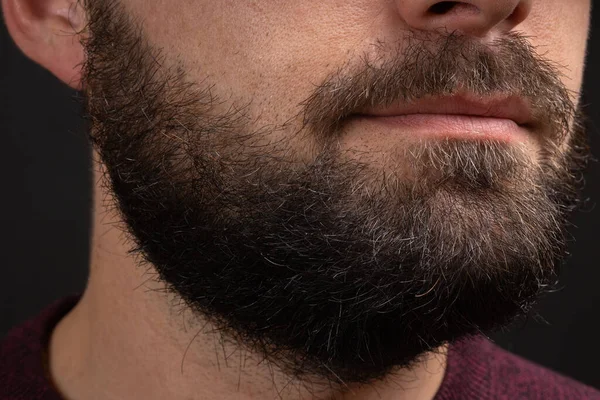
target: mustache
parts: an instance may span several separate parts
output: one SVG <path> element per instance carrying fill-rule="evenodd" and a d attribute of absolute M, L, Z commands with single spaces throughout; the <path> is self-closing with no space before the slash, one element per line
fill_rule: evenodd
<path fill-rule="evenodd" d="M 301 105 L 303 110 L 303 126 L 309 128 L 326 142 L 341 131 L 341 127 L 346 119 L 366 108 L 384 108 L 400 102 L 410 102 L 426 96 L 446 96 L 464 92 L 479 96 L 506 95 L 521 97 L 530 104 L 534 123 L 546 131 L 544 139 L 556 144 L 563 141 L 575 116 L 577 107 L 571 99 L 570 92 L 561 81 L 560 67 L 538 53 L 525 36 L 517 32 L 511 32 L 486 44 L 457 33 L 420 33 L 408 32 L 406 38 L 386 52 L 384 43 L 380 43 L 377 56 L 364 56 L 357 61 L 353 60 L 325 79 Z"/>

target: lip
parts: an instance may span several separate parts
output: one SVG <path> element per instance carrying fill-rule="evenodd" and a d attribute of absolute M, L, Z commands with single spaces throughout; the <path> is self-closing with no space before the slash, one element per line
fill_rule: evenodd
<path fill-rule="evenodd" d="M 484 118 L 494 118 L 513 121 L 520 126 L 528 126 L 532 124 L 532 117 L 531 108 L 528 102 L 520 96 L 510 95 L 476 96 L 464 93 L 446 96 L 434 97 L 424 97 L 411 102 L 395 104 L 385 108 L 364 109 L 353 115 L 360 118 L 397 117 L 425 114 L 430 114 L 450 116 L 451 115 Z"/>
<path fill-rule="evenodd" d="M 409 133 L 413 137 L 446 138 L 453 137 L 474 140 L 488 139 L 505 142 L 527 142 L 531 132 L 526 128 L 517 124 L 512 119 L 486 117 L 458 114 L 406 114 L 401 116 L 363 117 L 356 119 L 365 123 L 371 123 L 375 127 L 383 128 L 382 132 L 402 132 Z"/>

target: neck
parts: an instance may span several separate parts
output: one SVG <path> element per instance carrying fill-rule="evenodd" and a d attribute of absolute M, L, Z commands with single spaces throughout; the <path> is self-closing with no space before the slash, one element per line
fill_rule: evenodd
<path fill-rule="evenodd" d="M 345 385 L 336 387 L 325 382 L 300 382 L 291 378 L 261 357 L 231 343 L 209 324 L 191 312 L 157 280 L 151 266 L 142 264 L 128 251 L 134 246 L 122 229 L 123 223 L 113 207 L 109 191 L 104 187 L 100 162 L 95 162 L 95 197 L 90 275 L 87 287 L 77 306 L 57 325 L 50 342 L 50 370 L 57 387 L 66 398 L 79 400 L 128 398 L 163 399 L 217 398 L 227 400 L 324 398 L 329 399 L 367 399 L 428 400 L 434 397 L 443 379 L 447 354 L 444 346 L 409 371 L 398 371 L 384 380 L 368 385 Z"/>

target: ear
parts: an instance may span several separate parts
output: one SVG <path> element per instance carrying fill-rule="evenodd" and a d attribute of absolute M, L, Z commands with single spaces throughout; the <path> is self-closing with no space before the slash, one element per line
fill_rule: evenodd
<path fill-rule="evenodd" d="M 85 55 L 81 40 L 86 20 L 83 6 L 79 0 L 1 0 L 5 22 L 9 32 L 17 45 L 23 52 L 27 56 L 48 70 L 61 80 L 77 90 L 81 89 L 81 70 Z"/>

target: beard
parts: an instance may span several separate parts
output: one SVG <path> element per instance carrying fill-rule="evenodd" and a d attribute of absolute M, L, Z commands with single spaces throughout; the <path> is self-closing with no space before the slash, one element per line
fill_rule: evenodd
<path fill-rule="evenodd" d="M 408 37 L 403 48 L 384 54 L 377 65 L 354 63 L 331 75 L 301 103 L 302 112 L 279 127 L 253 125 L 244 106 L 219 114 L 210 82 L 190 82 L 182 65 L 168 66 L 159 49 L 151 47 L 138 26 L 116 2 L 104 0 L 88 2 L 89 36 L 84 43 L 87 55 L 83 78 L 93 143 L 107 171 L 106 182 L 139 254 L 161 281 L 197 315 L 212 322 L 230 341 L 256 353 L 299 380 L 329 380 L 334 384 L 371 382 L 399 368 L 412 368 L 424 354 L 467 335 L 489 332 L 529 312 L 537 299 L 556 285 L 559 267 L 565 255 L 567 215 L 576 207 L 581 174 L 588 152 L 581 119 L 560 80 L 559 73 L 517 34 L 510 34 L 486 46 L 452 33 Z M 402 173 L 356 159 L 335 145 L 358 110 L 431 96 L 457 93 L 460 89 L 479 94 L 508 93 L 529 99 L 537 125 L 531 127 L 540 146 L 534 157 L 525 146 L 492 140 L 443 139 L 410 143 L 396 155 L 404 168 Z M 288 155 L 295 152 L 291 140 L 268 141 L 274 130 L 312 139 L 319 149 L 310 160 L 299 161 Z M 291 133 L 289 121 L 298 121 Z"/>

